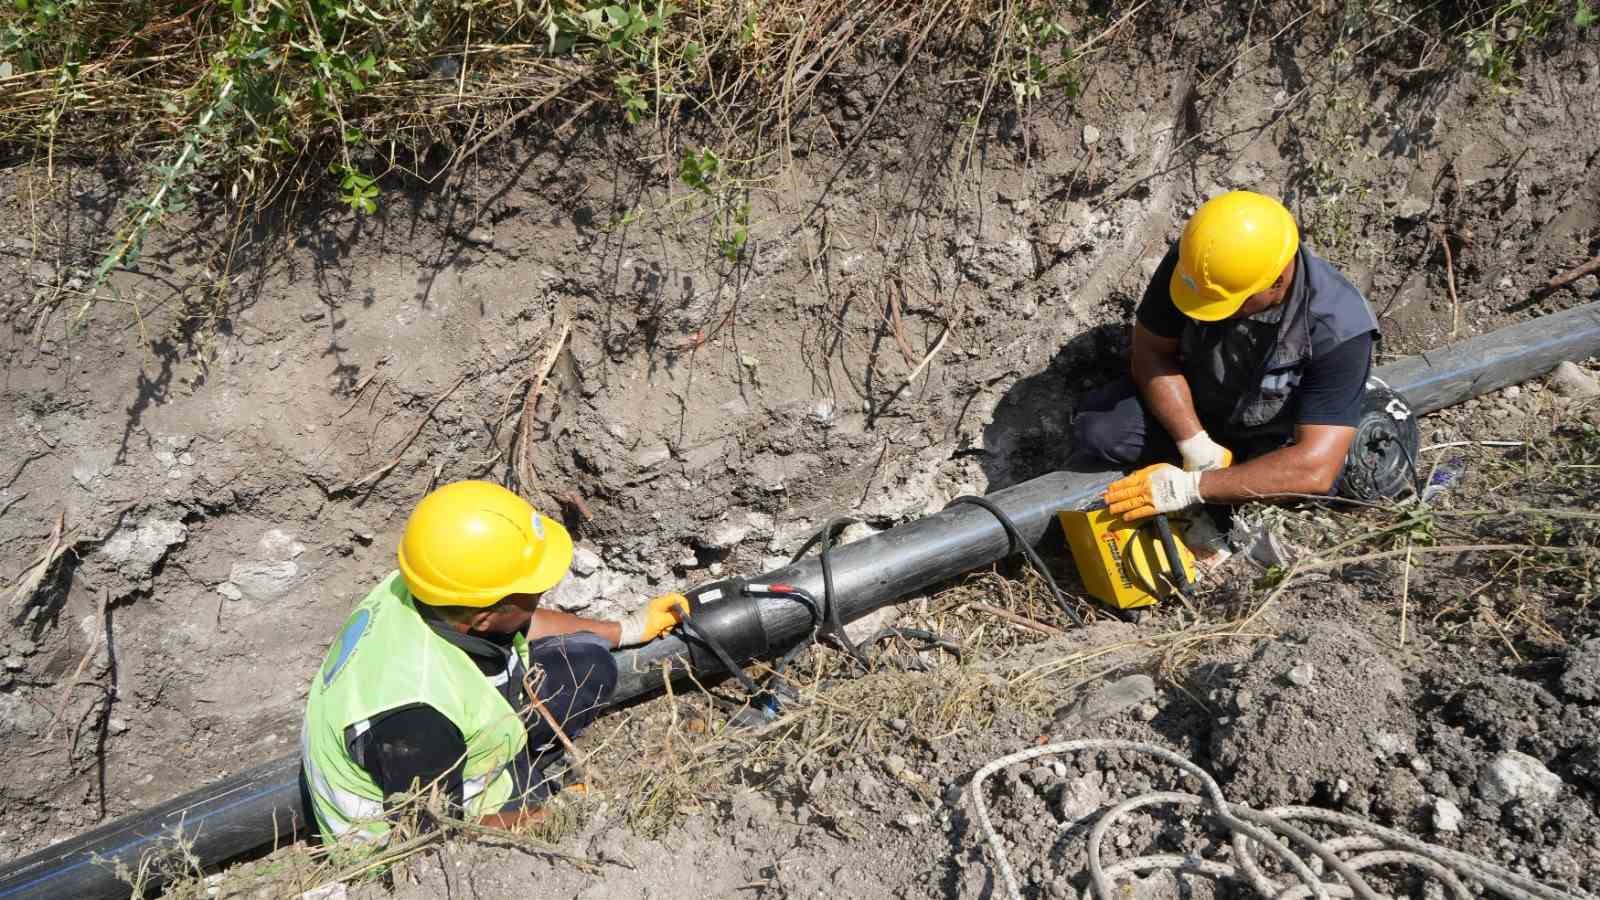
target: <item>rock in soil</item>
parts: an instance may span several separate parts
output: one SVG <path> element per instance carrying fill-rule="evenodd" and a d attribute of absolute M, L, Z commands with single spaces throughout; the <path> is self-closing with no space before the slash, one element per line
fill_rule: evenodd
<path fill-rule="evenodd" d="M 1498 807 L 1514 801 L 1521 801 L 1528 804 L 1541 804 L 1554 800 L 1560 793 L 1563 782 L 1540 761 L 1524 753 L 1510 751 L 1495 757 L 1485 768 L 1478 782 L 1478 790 L 1483 799 Z"/>
<path fill-rule="evenodd" d="M 1570 699 L 1587 703 L 1600 702 L 1600 638 L 1593 638 L 1578 645 L 1569 651 L 1565 670 L 1561 676 L 1559 683 L 1562 694 Z"/>
<path fill-rule="evenodd" d="M 1576 399 L 1591 399 L 1600 397 L 1600 380 L 1581 367 L 1570 361 L 1562 361 L 1550 375 L 1550 383 L 1553 390 L 1562 395 Z"/>

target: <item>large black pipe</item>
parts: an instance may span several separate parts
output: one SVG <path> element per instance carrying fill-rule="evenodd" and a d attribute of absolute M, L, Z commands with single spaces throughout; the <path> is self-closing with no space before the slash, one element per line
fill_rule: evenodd
<path fill-rule="evenodd" d="M 196 790 L 153 809 L 133 814 L 14 862 L 0 874 L 0 900 L 53 897 L 103 898 L 128 896 L 129 887 L 112 873 L 118 863 L 135 872 L 144 854 L 173 845 L 179 835 L 202 865 L 209 866 L 290 836 L 303 825 L 297 777 L 299 760 L 291 755 Z M 836 549 L 831 557 L 838 606 L 843 620 L 853 621 L 899 598 L 1001 559 L 1010 543 L 994 517 L 980 508 L 961 505 Z M 1435 411 L 1478 395 L 1541 375 L 1563 360 L 1600 354 L 1600 303 L 1593 303 L 1516 325 L 1437 351 L 1396 361 L 1380 368 L 1376 374 L 1405 396 L 1419 414 Z M 1110 480 L 1110 473 L 1054 473 L 998 491 L 987 497 L 1011 518 L 1026 541 L 1039 543 L 1057 511 L 1090 503 Z M 615 699 L 624 701 L 660 688 L 663 666 L 687 673 L 689 648 L 675 636 L 616 654 L 622 673 Z M 807 637 L 811 618 L 802 605 L 775 598 L 758 600 L 757 613 L 775 651 Z M 761 582 L 787 582 L 822 596 L 822 572 L 815 557 L 761 576 Z"/>
<path fill-rule="evenodd" d="M 1546 374 L 1563 360 L 1581 360 L 1600 353 L 1600 303 L 1589 303 L 1571 309 L 1530 320 L 1437 350 L 1398 360 L 1381 367 L 1377 374 L 1404 396 L 1417 414 L 1427 414 L 1481 395 Z"/>

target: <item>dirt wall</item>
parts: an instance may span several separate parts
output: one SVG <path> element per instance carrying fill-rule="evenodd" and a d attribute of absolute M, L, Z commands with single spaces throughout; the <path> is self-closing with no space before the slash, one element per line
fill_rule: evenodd
<path fill-rule="evenodd" d="M 724 571 L 759 572 L 829 514 L 851 513 L 880 528 L 1049 469 L 1063 460 L 1074 397 L 1115 372 L 1124 324 L 1157 261 L 1195 204 L 1224 188 L 1251 187 L 1282 196 L 1303 222 L 1307 243 L 1347 271 L 1381 316 L 1387 358 L 1600 296 L 1594 276 L 1538 302 L 1529 290 L 1600 250 L 1600 168 L 1590 135 L 1600 126 L 1600 56 L 1592 39 L 1528 58 L 1514 87 L 1499 89 L 1462 67 L 1418 68 L 1418 41 L 1365 42 L 1386 29 L 1267 4 L 1247 11 L 1204 7 L 1138 17 L 1091 58 L 1079 96 L 1047 96 L 1019 110 L 952 59 L 910 67 L 865 53 L 847 63 L 784 148 L 737 171 L 751 206 L 748 242 L 736 261 L 723 255 L 715 212 L 674 178 L 676 155 L 699 144 L 693 123 L 657 133 L 594 111 L 560 136 L 538 128 L 493 149 L 443 191 L 393 183 L 372 217 L 307 201 L 238 227 L 220 196 L 154 241 L 139 266 L 113 275 L 118 298 L 79 310 L 82 284 L 129 185 L 124 173 L 73 160 L 19 162 L 0 173 L 0 295 L 6 298 L 0 545 L 8 579 L 58 542 L 71 548 L 11 610 L 21 623 L 0 640 L 0 747 L 8 776 L 0 782 L 0 854 L 16 855 L 295 746 L 305 684 L 344 613 L 392 566 L 394 542 L 411 504 L 434 483 L 468 477 L 515 479 L 525 446 L 535 504 L 564 518 L 590 553 L 555 602 L 601 616 Z M 549 344 L 571 327 L 534 406 L 521 408 Z"/>

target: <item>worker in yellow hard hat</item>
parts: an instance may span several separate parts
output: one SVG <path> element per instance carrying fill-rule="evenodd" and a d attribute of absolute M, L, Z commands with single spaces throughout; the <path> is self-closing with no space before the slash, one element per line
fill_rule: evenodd
<path fill-rule="evenodd" d="M 608 700 L 618 677 L 611 648 L 650 641 L 688 612 L 688 601 L 679 593 L 656 597 L 622 621 L 599 621 L 540 607 L 541 596 L 566 577 L 573 554 L 572 540 L 562 525 L 538 513 L 527 502 L 498 484 L 462 480 L 425 495 L 407 521 L 398 550 L 398 571 L 391 572 L 352 612 L 311 682 L 302 734 L 302 776 L 311 811 L 325 840 L 373 841 L 386 837 L 394 807 L 434 790 L 452 812 L 508 828 L 537 814 L 540 804 L 562 785 L 550 768 L 562 751 L 555 725 L 569 738 L 586 728 Z"/>
<path fill-rule="evenodd" d="M 1073 469 L 1141 468 L 1112 485 L 1104 500 L 1128 521 L 1204 503 L 1234 504 L 1250 500 L 1339 492 L 1369 500 L 1399 492 L 1408 481 L 1391 462 L 1415 455 L 1415 427 L 1402 400 L 1368 377 L 1378 324 L 1365 298 L 1341 273 L 1302 244 L 1294 217 L 1277 199 L 1243 190 L 1220 194 L 1201 205 L 1157 268 L 1136 312 L 1129 375 L 1093 392 L 1079 403 L 1074 421 Z M 1364 423 L 1381 426 L 1358 446 L 1357 427 L 1370 431 Z M 1411 425 L 1409 429 L 1382 426 L 1384 420 Z"/>

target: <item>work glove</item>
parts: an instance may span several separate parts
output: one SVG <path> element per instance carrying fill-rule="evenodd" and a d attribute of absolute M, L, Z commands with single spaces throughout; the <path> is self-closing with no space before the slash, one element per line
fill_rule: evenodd
<path fill-rule="evenodd" d="M 1189 471 L 1204 471 L 1225 468 L 1232 464 L 1233 455 L 1231 451 L 1211 439 L 1206 431 L 1202 430 L 1189 438 L 1176 443 L 1183 461 L 1183 469 Z"/>
<path fill-rule="evenodd" d="M 689 614 L 689 601 L 683 594 L 669 593 L 650 599 L 644 607 L 623 618 L 619 623 L 621 627 L 620 646 L 629 646 L 643 643 L 653 640 L 672 627 L 682 618 Z"/>
<path fill-rule="evenodd" d="M 1104 495 L 1109 512 L 1131 522 L 1160 514 L 1178 511 L 1202 502 L 1199 487 L 1202 472 L 1182 470 L 1168 463 L 1159 463 L 1136 471 L 1110 485 Z"/>

